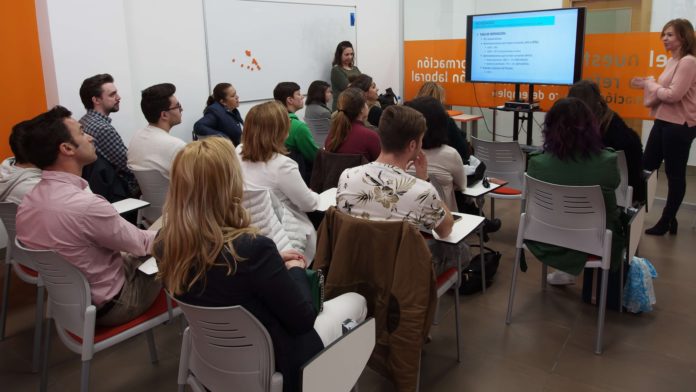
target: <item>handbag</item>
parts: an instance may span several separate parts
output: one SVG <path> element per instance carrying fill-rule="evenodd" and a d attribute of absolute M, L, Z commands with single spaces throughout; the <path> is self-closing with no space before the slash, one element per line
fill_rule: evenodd
<path fill-rule="evenodd" d="M 480 258 L 480 254 L 471 258 L 469 266 L 462 271 L 462 280 L 459 289 L 460 294 L 465 295 L 473 294 L 482 290 L 482 276 Z M 493 282 L 493 278 L 497 271 L 502 255 L 501 253 L 485 246 L 484 251 L 485 275 L 486 287 L 489 287 Z M 471 245 L 471 247 L 477 247 L 477 245 Z"/>
<path fill-rule="evenodd" d="M 313 307 L 317 314 L 321 313 L 323 311 L 324 293 L 325 278 L 323 273 L 321 269 L 315 270 L 305 269 L 306 275 L 309 283 L 310 293 L 311 294 Z"/>

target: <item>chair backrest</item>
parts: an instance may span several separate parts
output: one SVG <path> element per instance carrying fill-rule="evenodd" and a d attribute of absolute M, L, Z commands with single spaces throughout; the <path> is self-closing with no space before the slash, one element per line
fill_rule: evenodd
<path fill-rule="evenodd" d="M 55 252 L 47 250 L 32 250 L 25 247 L 16 239 L 14 251 L 17 257 L 22 257 L 32 259 L 43 281 L 48 293 L 48 304 L 50 311 L 49 316 L 55 320 L 57 324 L 82 338 L 85 321 L 85 314 L 88 307 L 92 306 L 90 288 L 86 278 L 78 269 Z"/>
<path fill-rule="evenodd" d="M 508 187 L 522 190 L 524 187 L 524 177 L 526 164 L 525 157 L 517 141 L 505 142 L 496 142 L 486 141 L 472 137 L 471 139 L 474 149 L 476 157 L 482 161 L 486 166 L 485 176 L 501 179 L 508 182 Z"/>
<path fill-rule="evenodd" d="M 618 168 L 620 176 L 620 181 L 619 185 L 615 191 L 617 207 L 627 208 L 632 205 L 633 189 L 628 182 L 628 170 L 625 153 L 621 150 L 616 151 Z"/>
<path fill-rule="evenodd" d="M 324 349 L 302 367 L 302 392 L 349 391 L 357 382 L 364 369 L 376 343 L 376 324 L 374 318 L 369 318 L 354 329 L 343 335 Z"/>
<path fill-rule="evenodd" d="M 362 165 L 368 163 L 367 159 L 361 154 L 341 154 L 329 152 L 321 148 L 318 152 L 314 163 L 310 181 L 310 188 L 315 192 L 320 193 L 328 189 L 337 187 L 340 176 L 344 170 L 350 168 Z"/>
<path fill-rule="evenodd" d="M 282 385 L 282 375 L 275 373 L 274 355 L 272 341 L 264 326 L 244 308 L 240 306 L 213 308 L 195 306 L 177 301 L 189 324 L 190 349 L 187 358 L 182 357 L 182 361 L 187 360 L 189 370 L 194 374 L 197 381 L 211 391 L 235 390 L 244 391 L 270 391 Z"/>
<path fill-rule="evenodd" d="M 0 202 L 0 218 L 5 228 L 7 235 L 6 260 L 11 260 L 12 256 L 12 251 L 15 239 L 16 233 L 16 226 L 15 222 L 16 220 L 17 204 L 10 202 Z"/>
<path fill-rule="evenodd" d="M 526 178 L 525 213 L 521 217 L 522 230 L 518 233 L 517 246 L 521 248 L 523 240 L 528 239 L 572 249 L 599 256 L 603 255 L 606 226 L 606 215 L 604 201 L 600 186 L 564 186 L 541 181 L 525 174 Z"/>
<path fill-rule="evenodd" d="M 274 207 L 274 198 L 269 190 L 245 190 L 243 195 L 242 204 L 244 208 L 248 211 L 251 217 L 251 225 L 259 229 L 260 234 L 265 236 L 273 240 L 279 250 L 284 250 L 291 247 L 290 240 L 285 229 L 282 225 L 279 217 L 276 208 L 284 208 L 278 201 Z"/>
<path fill-rule="evenodd" d="M 652 171 L 648 173 L 646 181 L 646 193 L 647 191 L 646 200 L 646 212 L 652 211 L 653 206 L 656 195 L 657 189 L 657 170 Z"/>
<path fill-rule="evenodd" d="M 164 177 L 158 170 L 147 170 L 145 171 L 133 171 L 142 192 L 142 199 L 149 202 L 150 206 L 141 210 L 144 218 L 151 224 L 162 215 L 162 211 L 168 190 L 169 186 L 169 180 Z"/>

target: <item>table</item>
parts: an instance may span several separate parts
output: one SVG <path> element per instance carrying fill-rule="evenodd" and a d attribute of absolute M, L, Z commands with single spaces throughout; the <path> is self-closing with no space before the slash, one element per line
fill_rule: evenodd
<path fill-rule="evenodd" d="M 464 114 L 460 114 L 450 117 L 456 122 L 461 123 L 464 131 L 466 132 L 468 123 L 472 123 L 472 129 L 471 134 L 467 133 L 467 138 L 474 137 L 478 137 L 478 121 L 484 117 L 482 115 Z"/>
<path fill-rule="evenodd" d="M 488 193 L 508 184 L 506 181 L 497 180 L 495 183 L 489 181 L 489 187 L 487 188 L 483 186 L 483 181 L 476 182 L 476 184 L 461 191 L 463 195 L 475 198 L 479 209 L 479 217 L 483 223 L 485 219 L 483 216 L 481 199 Z M 481 222 L 479 230 L 480 238 L 480 250 L 482 279 L 484 279 L 482 291 L 485 293 L 486 288 L 485 285 L 485 268 L 484 257 L 483 224 Z"/>

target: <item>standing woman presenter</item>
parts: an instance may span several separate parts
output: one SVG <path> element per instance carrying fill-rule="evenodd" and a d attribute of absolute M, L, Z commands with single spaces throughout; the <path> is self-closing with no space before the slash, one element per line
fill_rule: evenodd
<path fill-rule="evenodd" d="M 664 235 L 668 230 L 672 235 L 677 233 L 677 225 L 676 214 L 684 197 L 686 188 L 686 168 L 691 145 L 696 135 L 696 39 L 693 26 L 687 19 L 672 19 L 663 27 L 661 38 L 666 50 L 670 52 L 672 56 L 667 62 L 664 70 L 656 81 L 651 77 L 636 77 L 631 80 L 631 87 L 644 89 L 644 104 L 651 108 L 651 115 L 655 117 L 654 125 L 649 136 L 645 149 L 643 161 L 644 168 L 650 171 L 658 169 L 664 158 L 665 170 L 668 180 L 668 191 L 667 200 L 660 219 L 655 226 L 644 231 L 650 235 Z"/>
<path fill-rule="evenodd" d="M 348 87 L 350 77 L 356 77 L 362 73 L 354 63 L 354 59 L 355 53 L 352 44 L 348 41 L 342 41 L 337 46 L 332 64 L 331 75 L 331 85 L 333 92 L 333 96 L 332 111 L 336 110 L 337 101 L 340 93 Z"/>

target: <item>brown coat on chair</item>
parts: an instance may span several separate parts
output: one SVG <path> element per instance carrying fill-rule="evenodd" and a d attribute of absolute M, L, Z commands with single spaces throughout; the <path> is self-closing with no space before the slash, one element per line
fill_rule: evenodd
<path fill-rule="evenodd" d="M 417 387 L 421 350 L 433 319 L 436 301 L 436 283 L 429 250 L 424 239 L 416 228 L 405 222 L 393 222 L 371 221 L 352 217 L 339 212 L 333 206 L 327 212 L 318 232 L 317 251 L 313 268 L 324 270 L 327 274 L 325 293 L 327 299 L 349 292 L 358 292 L 367 299 L 368 315 L 376 318 L 377 343 L 369 364 L 372 368 L 390 378 L 399 391 L 415 391 Z"/>
<path fill-rule="evenodd" d="M 367 164 L 368 160 L 361 154 L 343 154 L 333 153 L 320 149 L 317 153 L 313 166 L 310 182 L 310 188 L 315 192 L 320 193 L 328 189 L 337 187 L 340 176 L 345 169 Z"/>

